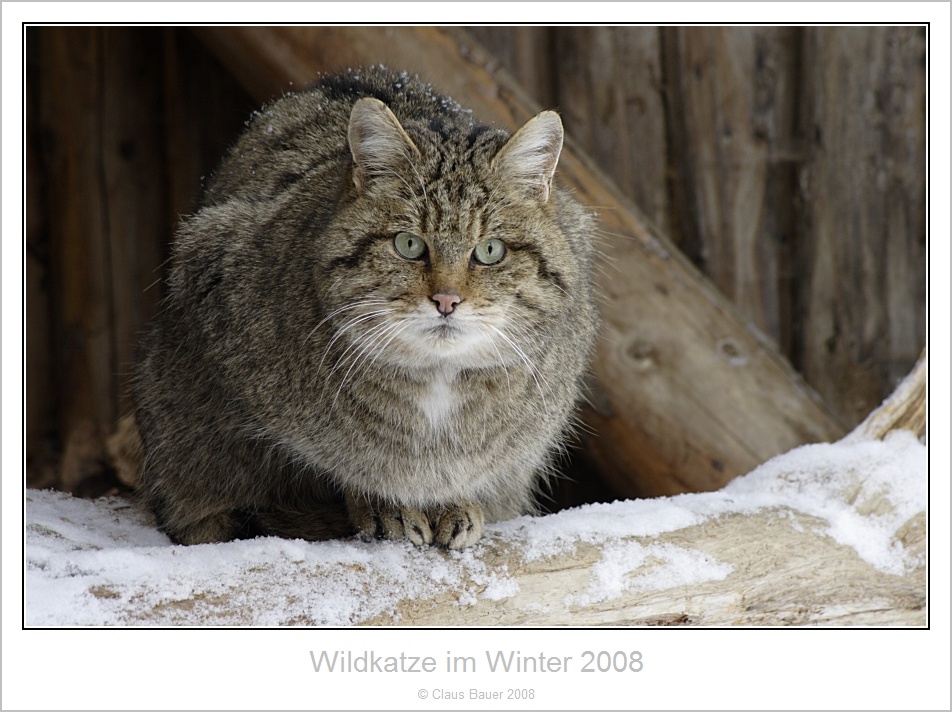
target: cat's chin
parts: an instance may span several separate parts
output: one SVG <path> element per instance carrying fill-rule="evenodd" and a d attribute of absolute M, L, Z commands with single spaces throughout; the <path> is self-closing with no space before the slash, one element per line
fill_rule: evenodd
<path fill-rule="evenodd" d="M 414 319 L 412 327 L 402 331 L 388 350 L 390 359 L 399 365 L 409 367 L 466 369 L 480 369 L 511 366 L 519 360 L 511 349 L 499 344 L 493 335 L 499 331 L 495 328 L 477 324 L 478 317 L 459 318 L 451 316 L 445 317 Z"/>

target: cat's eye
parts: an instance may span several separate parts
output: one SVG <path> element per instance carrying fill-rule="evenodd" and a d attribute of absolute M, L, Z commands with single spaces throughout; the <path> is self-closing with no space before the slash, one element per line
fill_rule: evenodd
<path fill-rule="evenodd" d="M 495 238 L 491 238 L 480 243 L 476 246 L 473 253 L 473 257 L 476 262 L 483 265 L 492 265 L 501 261 L 506 254 L 507 250 L 506 245 L 502 240 Z"/>
<path fill-rule="evenodd" d="M 393 244 L 395 249 L 400 256 L 409 259 L 418 259 L 426 253 L 426 244 L 422 238 L 412 233 L 406 232 L 400 232 L 395 236 Z"/>

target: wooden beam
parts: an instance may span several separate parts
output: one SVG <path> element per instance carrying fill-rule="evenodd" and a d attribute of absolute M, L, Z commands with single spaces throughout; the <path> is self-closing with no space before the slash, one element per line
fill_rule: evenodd
<path fill-rule="evenodd" d="M 679 252 L 665 236 L 651 231 L 635 209 L 569 138 L 560 163 L 558 180 L 599 214 L 599 286 L 603 326 L 594 365 L 596 385 L 584 418 L 595 435 L 586 436 L 585 449 L 601 472 L 626 496 L 646 496 L 715 489 L 764 461 L 799 444 L 840 438 L 845 429 L 770 343 L 740 317 L 732 305 Z M 253 95 L 264 101 L 307 86 L 319 73 L 381 62 L 415 72 L 471 109 L 483 120 L 514 129 L 540 110 L 505 72 L 465 32 L 431 27 L 204 27 L 195 31 Z"/>

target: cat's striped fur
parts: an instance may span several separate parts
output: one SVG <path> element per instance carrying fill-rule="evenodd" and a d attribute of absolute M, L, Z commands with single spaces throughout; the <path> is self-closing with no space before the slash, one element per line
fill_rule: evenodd
<path fill-rule="evenodd" d="M 590 272 L 592 217 L 552 181 L 563 139 L 559 116 L 545 111 L 514 134 L 476 122 L 471 114 L 414 77 L 376 68 L 324 78 L 308 91 L 283 97 L 256 114 L 220 167 L 199 212 L 182 224 L 176 239 L 165 308 L 144 343 L 136 374 L 135 404 L 145 455 L 141 490 L 167 534 L 181 543 L 211 542 L 262 534 L 319 539 L 359 532 L 459 548 L 477 541 L 484 523 L 532 511 L 535 488 L 567 436 L 597 327 Z"/>

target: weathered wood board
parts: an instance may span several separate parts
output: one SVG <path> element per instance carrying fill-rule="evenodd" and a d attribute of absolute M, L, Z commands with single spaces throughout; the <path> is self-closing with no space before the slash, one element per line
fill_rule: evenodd
<path fill-rule="evenodd" d="M 808 27 L 803 50 L 804 83 L 800 123 L 806 128 L 808 157 L 798 177 L 803 193 L 801 272 L 803 374 L 849 422 L 858 422 L 891 391 L 925 343 L 926 325 L 926 138 L 925 33 L 922 27 Z"/>

